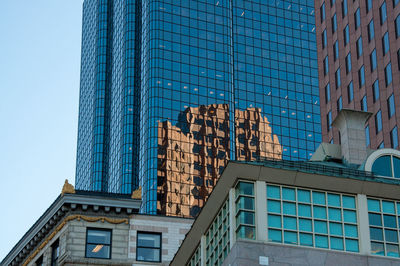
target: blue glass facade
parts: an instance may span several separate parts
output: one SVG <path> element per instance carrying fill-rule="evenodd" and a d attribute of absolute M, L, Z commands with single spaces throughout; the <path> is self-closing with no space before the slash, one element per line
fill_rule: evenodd
<path fill-rule="evenodd" d="M 144 212 L 183 216 L 196 216 L 229 159 L 244 160 L 261 160 L 265 158 L 296 160 L 307 160 L 321 141 L 317 54 L 314 14 L 314 0 L 275 1 L 211 0 L 116 1 L 108 6 L 106 22 L 101 23 L 104 13 L 102 0 L 85 0 L 84 5 L 81 93 L 76 188 L 129 193 L 140 186 L 142 190 Z M 98 61 L 90 58 L 94 56 L 103 58 L 100 42 L 107 47 L 104 87 Z M 103 24 L 110 28 L 107 36 L 101 34 Z"/>

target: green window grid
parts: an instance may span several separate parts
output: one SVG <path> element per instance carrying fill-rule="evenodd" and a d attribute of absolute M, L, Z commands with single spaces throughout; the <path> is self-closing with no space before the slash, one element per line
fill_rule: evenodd
<path fill-rule="evenodd" d="M 352 252 L 359 252 L 358 226 L 357 224 L 356 201 L 355 196 L 293 187 L 273 185 L 266 184 L 267 194 L 268 234 L 268 241 L 289 244 Z"/>
<path fill-rule="evenodd" d="M 186 265 L 189 266 L 200 266 L 201 264 L 201 245 L 199 244 L 196 249 L 191 258 L 188 264 Z"/>
<path fill-rule="evenodd" d="M 249 239 L 256 240 L 255 223 L 255 202 L 254 183 L 246 182 L 238 182 L 235 189 L 235 207 L 236 211 L 235 215 L 236 227 L 236 238 Z"/>
<path fill-rule="evenodd" d="M 367 198 L 368 206 L 369 223 L 371 244 L 371 254 L 374 255 L 396 257 L 400 257 L 399 246 L 400 215 L 400 202 L 371 198 Z"/>
<path fill-rule="evenodd" d="M 214 219 L 211 225 L 205 234 L 206 238 L 205 250 L 206 254 L 206 265 L 221 265 L 228 254 L 229 250 L 230 243 L 229 238 L 230 238 L 229 233 L 229 199 L 227 199 L 217 215 Z"/>

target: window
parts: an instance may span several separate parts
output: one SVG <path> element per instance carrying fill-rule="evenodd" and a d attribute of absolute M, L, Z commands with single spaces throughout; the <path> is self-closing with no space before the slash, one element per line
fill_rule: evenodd
<path fill-rule="evenodd" d="M 333 46 L 334 61 L 335 61 L 337 60 L 339 56 L 339 52 L 338 41 L 335 41 L 334 45 Z"/>
<path fill-rule="evenodd" d="M 337 90 L 340 86 L 341 84 L 341 80 L 340 69 L 339 67 L 335 73 L 335 80 L 336 88 Z"/>
<path fill-rule="evenodd" d="M 351 56 L 350 52 L 349 52 L 345 59 L 346 65 L 346 74 L 350 73 L 352 67 L 351 60 Z"/>
<path fill-rule="evenodd" d="M 139 261 L 157 262 L 161 262 L 161 234 L 159 233 L 141 232 L 137 232 L 137 241 L 136 260 Z"/>
<path fill-rule="evenodd" d="M 378 145 L 377 149 L 381 149 L 384 148 L 384 141 L 383 141 Z"/>
<path fill-rule="evenodd" d="M 337 29 L 337 20 L 336 13 L 335 13 L 332 18 L 331 20 L 332 24 L 332 33 L 335 33 Z"/>
<path fill-rule="evenodd" d="M 391 63 L 387 63 L 389 64 L 385 67 L 385 79 L 386 87 L 390 85 L 392 81 L 392 74 Z"/>
<path fill-rule="evenodd" d="M 400 0 L 393 0 L 393 7 L 396 7 Z"/>
<path fill-rule="evenodd" d="M 358 72 L 359 78 L 359 87 L 362 88 L 360 87 L 364 86 L 365 82 L 365 70 L 363 65 L 359 70 Z"/>
<path fill-rule="evenodd" d="M 381 110 L 380 110 L 376 113 L 375 118 L 376 134 L 378 134 L 381 130 L 382 132 L 382 117 Z"/>
<path fill-rule="evenodd" d="M 380 12 L 380 21 L 381 25 L 386 21 L 387 17 L 386 2 L 382 2 L 384 3 L 382 4 L 379 10 Z"/>
<path fill-rule="evenodd" d="M 51 266 L 57 266 L 58 264 L 58 259 L 60 254 L 59 241 L 58 239 L 52 244 L 51 249 Z"/>
<path fill-rule="evenodd" d="M 343 0 L 342 3 L 342 15 L 343 19 L 347 14 L 348 12 L 348 7 L 347 0 Z"/>
<path fill-rule="evenodd" d="M 43 266 L 44 265 L 43 262 L 43 255 L 41 256 L 36 260 L 35 265 L 36 266 Z"/>
<path fill-rule="evenodd" d="M 325 29 L 322 34 L 322 45 L 324 49 L 327 45 L 327 34 L 326 29 Z"/>
<path fill-rule="evenodd" d="M 349 27 L 347 24 L 343 31 L 344 39 L 344 45 L 346 46 L 349 42 Z"/>
<path fill-rule="evenodd" d="M 372 72 L 376 69 L 377 65 L 376 50 L 375 48 L 371 53 L 370 56 L 371 72 Z"/>
<path fill-rule="evenodd" d="M 362 37 L 361 37 L 357 40 L 356 44 L 357 50 L 357 58 L 358 58 L 362 55 L 363 51 L 362 42 Z"/>
<path fill-rule="evenodd" d="M 331 7 L 333 7 L 334 3 L 335 5 L 336 0 L 330 0 Z"/>
<path fill-rule="evenodd" d="M 359 252 L 359 245 L 355 196 L 293 187 L 267 184 L 267 199 L 268 241 L 287 244 L 313 247 L 354 252 Z"/>
<path fill-rule="evenodd" d="M 399 38 L 400 34 L 400 15 L 398 15 L 395 20 L 395 26 L 396 34 L 396 38 Z"/>
<path fill-rule="evenodd" d="M 355 28 L 356 30 L 360 27 L 361 23 L 360 13 L 360 9 L 358 8 L 355 13 L 354 16 L 355 24 Z"/>
<path fill-rule="evenodd" d="M 388 110 L 388 115 L 390 119 L 395 113 L 395 105 L 394 96 L 392 93 L 387 100 Z"/>
<path fill-rule="evenodd" d="M 380 81 L 376 80 L 375 81 L 373 84 L 373 97 L 375 103 L 379 98 L 379 82 Z"/>
<path fill-rule="evenodd" d="M 398 233 L 399 227 L 397 224 L 397 220 L 399 220 L 400 206 L 398 202 L 371 198 L 367 198 L 368 213 L 369 219 L 369 225 L 371 244 L 371 251 L 373 255 L 396 257 L 400 257 L 399 248 L 399 244 Z M 391 156 L 381 156 L 384 157 L 388 157 L 389 161 Z"/>
<path fill-rule="evenodd" d="M 361 110 L 366 112 L 367 111 L 368 111 L 367 103 L 367 99 L 366 96 L 363 96 L 363 97 L 360 102 L 361 108 Z"/>
<path fill-rule="evenodd" d="M 366 7 L 367 13 L 371 10 L 373 2 L 373 0 L 366 0 Z"/>
<path fill-rule="evenodd" d="M 325 76 L 327 75 L 329 71 L 329 66 L 328 57 L 327 55 L 323 61 L 324 69 L 324 76 Z"/>
<path fill-rule="evenodd" d="M 327 121 L 328 131 L 331 129 L 332 125 L 332 115 L 330 110 L 327 115 Z"/>
<path fill-rule="evenodd" d="M 369 42 L 374 39 L 374 23 L 372 18 L 370 22 L 368 25 L 368 40 Z"/>
<path fill-rule="evenodd" d="M 388 32 L 386 32 L 383 37 L 382 39 L 383 55 L 387 55 L 386 54 L 389 50 L 389 37 Z"/>
<path fill-rule="evenodd" d="M 400 48 L 397 52 L 398 67 L 399 72 L 400 70 Z"/>
<path fill-rule="evenodd" d="M 370 137 L 369 126 L 368 124 L 365 128 L 366 143 L 367 148 L 369 145 L 370 147 Z"/>
<path fill-rule="evenodd" d="M 86 241 L 86 252 L 85 257 L 90 258 L 96 258 L 111 259 L 111 247 L 112 235 L 112 231 L 107 229 L 87 228 Z"/>
<path fill-rule="evenodd" d="M 398 133 L 397 126 L 395 126 L 390 133 L 391 140 L 391 144 L 393 149 L 397 149 L 398 147 Z"/>
<path fill-rule="evenodd" d="M 321 19 L 321 23 L 325 20 L 326 16 L 325 3 L 325 2 L 321 5 L 320 9 Z"/>
<path fill-rule="evenodd" d="M 330 84 L 328 83 L 325 87 L 325 100 L 327 104 L 329 102 L 331 97 L 330 94 Z"/>
<path fill-rule="evenodd" d="M 354 98 L 354 91 L 353 82 L 351 81 L 347 87 L 348 97 L 348 103 L 352 102 Z"/>
<path fill-rule="evenodd" d="M 244 239 L 251 239 L 256 240 L 255 227 L 255 206 L 254 202 L 255 202 L 254 184 L 247 182 L 239 182 L 237 186 L 235 187 L 236 201 L 239 206 L 239 210 L 236 213 L 236 237 Z M 245 203 L 241 206 L 241 202 Z"/>
<path fill-rule="evenodd" d="M 337 110 L 338 112 L 343 109 L 343 107 L 342 96 L 340 96 L 337 101 Z"/>

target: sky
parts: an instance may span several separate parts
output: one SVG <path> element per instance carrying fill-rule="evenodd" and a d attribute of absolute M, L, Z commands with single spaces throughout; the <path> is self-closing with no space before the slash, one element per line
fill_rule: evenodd
<path fill-rule="evenodd" d="M 82 10 L 82 0 L 0 0 L 0 152 L 0 237 L 0 262 L 11 249 L 60 194 L 65 178 L 74 185 L 78 115 Z"/>

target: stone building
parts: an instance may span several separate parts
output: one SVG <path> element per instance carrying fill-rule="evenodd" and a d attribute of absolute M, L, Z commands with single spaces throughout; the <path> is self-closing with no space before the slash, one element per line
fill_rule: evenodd
<path fill-rule="evenodd" d="M 145 215 L 138 214 L 141 202 L 138 191 L 132 195 L 90 192 L 76 190 L 70 185 L 66 183 L 62 193 L 13 248 L 0 264 L 5 266 L 12 265 L 92 265 L 168 265 L 192 223 L 192 219 Z"/>

